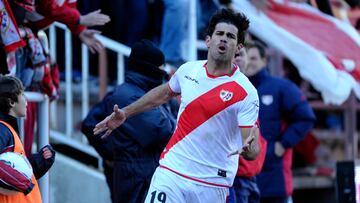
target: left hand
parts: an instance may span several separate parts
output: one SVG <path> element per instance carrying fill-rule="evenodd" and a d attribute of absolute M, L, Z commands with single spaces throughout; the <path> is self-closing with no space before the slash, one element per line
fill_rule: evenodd
<path fill-rule="evenodd" d="M 250 131 L 250 135 L 247 137 L 243 146 L 241 149 L 231 153 L 227 156 L 229 157 L 233 155 L 240 154 L 240 155 L 246 152 L 252 151 L 250 150 L 252 149 L 251 146 L 252 142 L 258 137 L 259 133 L 259 129 L 258 125 L 254 125 L 251 129 Z"/>
<path fill-rule="evenodd" d="M 96 125 L 93 131 L 95 136 L 105 131 L 101 138 L 104 139 L 110 135 L 112 131 L 118 127 L 125 122 L 126 118 L 126 115 L 124 111 L 125 110 L 119 109 L 118 105 L 114 105 L 113 109 L 113 113 L 108 116 L 103 120 L 97 124 Z"/>
<path fill-rule="evenodd" d="M 99 10 L 94 11 L 80 17 L 80 21 L 79 24 L 82 25 L 90 27 L 92 26 L 96 26 L 103 25 L 109 22 L 110 21 L 110 17 L 109 16 L 102 13 L 101 12 L 100 8 Z"/>
<path fill-rule="evenodd" d="M 275 141 L 275 148 L 274 152 L 276 156 L 281 157 L 282 157 L 285 152 L 285 149 L 281 143 L 277 141 L 276 143 Z"/>
<path fill-rule="evenodd" d="M 90 52 L 94 54 L 94 53 L 99 52 L 104 48 L 101 42 L 95 38 L 95 34 L 100 34 L 101 32 L 97 30 L 88 29 L 83 31 L 79 34 L 79 36 L 80 40 L 85 44 L 86 44 L 90 51 Z"/>
<path fill-rule="evenodd" d="M 42 155 L 44 159 L 48 159 L 52 157 L 53 155 L 51 150 L 47 147 L 46 147 L 42 149 Z"/>

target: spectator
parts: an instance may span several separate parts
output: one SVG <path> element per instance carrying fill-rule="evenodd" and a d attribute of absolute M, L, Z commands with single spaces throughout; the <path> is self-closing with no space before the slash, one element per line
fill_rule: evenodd
<path fill-rule="evenodd" d="M 100 13 L 100 9 L 81 16 L 76 7 L 76 1 L 66 0 L 60 4 L 54 0 L 46 1 L 42 1 L 36 2 L 37 6 L 35 11 L 27 13 L 26 17 L 29 21 L 33 23 L 33 27 L 37 29 L 42 29 L 48 26 L 55 21 L 61 22 L 66 24 L 73 33 L 78 36 L 83 43 L 87 45 L 89 49 L 92 53 L 99 52 L 103 47 L 101 43 L 96 39 L 94 35 L 100 33 L 99 31 L 88 29 L 84 26 L 94 26 L 103 25 L 110 21 L 110 18 L 106 15 Z"/>
<path fill-rule="evenodd" d="M 102 102 L 95 105 L 90 111 L 82 123 L 81 129 L 82 133 L 86 136 L 88 140 L 90 145 L 94 147 L 94 148 L 102 158 L 102 164 L 104 169 L 104 173 L 106 180 L 111 196 L 112 201 L 114 202 L 113 180 L 113 176 L 114 162 L 113 153 L 112 136 L 107 138 L 103 139 L 98 135 L 93 135 L 93 129 L 97 123 L 103 119 L 106 111 L 108 111 L 108 103 L 112 98 L 113 92 L 109 92 L 105 97 Z"/>
<path fill-rule="evenodd" d="M 238 170 L 234 182 L 233 187 L 229 188 L 230 192 L 228 203 L 260 203 L 260 192 L 256 182 L 256 178 L 255 176 L 259 174 L 262 168 L 265 158 L 267 144 L 266 141 L 262 135 L 259 135 L 258 143 L 260 147 L 260 152 L 257 158 L 251 161 L 247 160 L 240 156 Z M 240 69 L 243 72 L 246 68 L 248 61 L 245 47 L 238 51 L 240 52 L 235 54 L 234 62 Z"/>
<path fill-rule="evenodd" d="M 25 117 L 26 113 L 26 107 L 27 103 L 24 94 L 24 89 L 19 79 L 11 76 L 0 76 L 0 134 L 1 132 L 0 141 L 0 153 L 9 152 L 13 152 L 18 153 L 25 157 L 26 157 L 22 144 L 18 135 L 19 131 L 16 118 Z M 53 151 L 50 145 L 48 145 L 40 149 L 39 153 L 33 155 L 29 157 L 29 160 L 33 170 L 33 175 L 30 181 L 22 174 L 3 162 L 0 162 L 0 186 L 4 188 L 16 191 L 20 192 L 10 196 L 0 194 L 0 202 L 3 203 L 26 202 L 37 203 L 41 203 L 41 197 L 37 181 L 40 178 L 47 172 L 52 165 L 55 159 L 55 151 Z"/>
<path fill-rule="evenodd" d="M 257 178 L 257 182 L 260 189 L 261 197 L 261 203 L 286 203 L 289 197 L 292 193 L 292 174 L 291 170 L 292 154 L 292 148 L 304 138 L 314 124 L 315 120 L 315 116 L 305 97 L 301 93 L 298 87 L 290 81 L 286 79 L 282 79 L 270 76 L 266 69 L 267 64 L 264 47 L 260 43 L 255 43 L 247 47 L 249 62 L 244 72 L 249 78 L 253 85 L 257 88 L 260 101 L 260 106 L 259 119 L 261 124 L 260 129 L 261 133 L 267 141 L 267 150 L 264 165 L 261 172 Z"/>
<path fill-rule="evenodd" d="M 168 141 L 175 128 L 175 118 L 164 105 L 144 112 L 127 120 L 123 125 L 114 130 L 111 140 L 113 145 L 114 166 L 113 181 L 113 194 L 115 203 L 128 202 L 143 202 L 150 184 L 151 178 L 156 168 L 159 164 L 159 160 L 160 154 Z M 162 84 L 166 74 L 161 68 L 164 63 L 164 56 L 162 52 L 154 46 L 153 42 L 146 40 L 142 40 L 134 44 L 129 59 L 129 69 L 126 75 L 126 82 L 118 87 L 112 92 L 108 93 L 106 97 L 90 111 L 84 122 L 82 129 L 85 134 L 92 135 L 96 123 L 106 118 L 106 116 L 112 112 L 112 107 L 116 104 L 123 107 L 133 102 L 142 96 L 151 89 Z"/>
<path fill-rule="evenodd" d="M 94 30 L 86 29 L 85 25 L 86 26 L 90 26 L 103 25 L 111 20 L 107 15 L 101 14 L 99 10 L 92 12 L 86 15 L 80 15 L 79 11 L 76 8 L 76 1 L 69 1 L 71 0 L 62 1 L 61 4 L 54 0 L 50 0 L 44 1 L 42 0 L 30 3 L 27 1 L 23 0 L 21 1 L 10 1 L 10 6 L 14 13 L 16 21 L 18 25 L 24 25 L 26 18 L 30 23 L 26 25 L 29 26 L 33 29 L 43 29 L 48 26 L 55 21 L 61 22 L 67 25 L 74 34 L 79 36 L 80 40 L 89 47 L 90 51 L 93 53 L 102 49 L 102 45 L 99 41 L 95 39 L 94 35 L 100 32 Z"/>
<path fill-rule="evenodd" d="M 37 91 L 42 90 L 49 95 L 52 99 L 57 97 L 54 87 L 49 86 L 50 61 L 46 59 L 49 54 L 44 52 L 45 47 L 40 43 L 37 30 L 46 28 L 55 21 L 58 21 L 66 24 L 74 34 L 78 35 L 81 40 L 87 45 L 92 53 L 99 51 L 103 48 L 102 44 L 95 38 L 95 34 L 100 32 L 88 29 L 84 26 L 103 25 L 110 20 L 108 16 L 100 13 L 100 9 L 85 15 L 81 15 L 76 8 L 76 1 L 67 0 L 60 3 L 54 0 L 45 1 L 41 0 L 36 2 L 23 0 L 24 1 L 12 1 L 11 6 L 15 13 L 16 21 L 20 24 L 28 26 L 20 29 L 21 36 L 26 39 L 27 47 L 18 49 L 14 55 L 16 63 L 12 65 L 17 68 L 8 67 L 9 71 L 16 68 L 16 76 L 21 79 L 27 91 Z M 33 139 L 34 126 L 36 115 L 36 108 L 38 106 L 34 103 L 29 103 L 27 108 L 28 116 L 25 122 L 25 147 L 28 153 L 31 150 Z M 48 83 L 41 83 L 44 78 Z M 25 18 L 29 22 L 25 24 Z M 36 6 L 31 8 L 31 5 Z M 28 28 L 30 26 L 32 30 Z"/>

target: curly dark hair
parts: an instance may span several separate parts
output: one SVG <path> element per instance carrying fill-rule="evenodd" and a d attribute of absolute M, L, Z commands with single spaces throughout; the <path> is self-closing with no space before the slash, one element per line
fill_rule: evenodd
<path fill-rule="evenodd" d="M 9 114 L 11 107 L 10 103 L 14 102 L 18 102 L 18 97 L 24 90 L 22 83 L 18 78 L 10 76 L 1 76 L 0 74 L 0 112 L 4 114 Z"/>
<path fill-rule="evenodd" d="M 230 9 L 222 9 L 218 11 L 212 16 L 212 17 L 208 25 L 207 31 L 207 35 L 212 36 L 213 33 L 217 24 L 222 22 L 232 24 L 238 29 L 238 44 L 244 44 L 246 31 L 248 28 L 250 23 L 248 18 L 242 13 L 237 13 Z"/>

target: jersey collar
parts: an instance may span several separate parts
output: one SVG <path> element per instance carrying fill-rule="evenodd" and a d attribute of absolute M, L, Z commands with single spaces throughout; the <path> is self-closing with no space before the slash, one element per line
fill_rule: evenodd
<path fill-rule="evenodd" d="M 224 76 L 232 77 L 238 68 L 238 66 L 237 65 L 233 63 L 232 65 L 233 69 L 231 73 L 229 74 L 224 74 L 216 76 L 209 73 L 208 70 L 207 65 L 207 61 L 203 66 L 205 69 L 206 73 L 209 78 L 216 78 Z"/>

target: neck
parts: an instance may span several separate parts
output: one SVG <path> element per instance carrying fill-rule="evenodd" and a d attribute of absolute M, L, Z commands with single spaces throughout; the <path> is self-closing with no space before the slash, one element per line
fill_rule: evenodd
<path fill-rule="evenodd" d="M 222 61 L 208 60 L 207 65 L 207 70 L 209 74 L 216 76 L 228 74 L 231 74 L 233 70 L 232 62 L 230 61 Z"/>
<path fill-rule="evenodd" d="M 13 117 L 16 117 L 16 113 L 15 115 L 14 111 L 10 110 L 9 115 Z"/>

